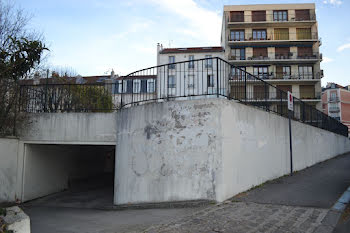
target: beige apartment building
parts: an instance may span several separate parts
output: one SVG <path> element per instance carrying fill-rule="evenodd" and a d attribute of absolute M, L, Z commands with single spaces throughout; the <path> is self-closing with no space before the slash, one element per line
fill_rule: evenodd
<path fill-rule="evenodd" d="M 255 75 L 282 90 L 292 92 L 295 97 L 299 98 L 321 110 L 322 109 L 321 98 L 321 79 L 323 76 L 323 72 L 320 68 L 320 63 L 322 60 L 322 56 L 319 52 L 319 47 L 321 42 L 318 36 L 318 29 L 315 11 L 315 4 L 265 4 L 263 5 L 228 5 L 224 6 L 221 40 L 222 46 L 225 52 L 224 58 L 232 64 L 246 71 Z M 241 70 L 233 69 L 231 80 L 232 85 L 237 81 L 242 80 L 244 74 Z M 252 84 L 249 89 L 251 95 L 259 97 L 262 90 L 260 86 Z M 278 98 L 278 94 L 274 89 L 270 87 L 268 95 L 270 99 L 274 99 Z"/>

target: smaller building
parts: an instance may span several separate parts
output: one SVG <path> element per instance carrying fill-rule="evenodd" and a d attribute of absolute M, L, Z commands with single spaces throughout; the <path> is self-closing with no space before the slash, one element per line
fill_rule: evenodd
<path fill-rule="evenodd" d="M 114 103 L 116 106 L 125 105 L 132 103 L 143 102 L 143 101 L 154 100 L 156 99 L 156 81 L 157 75 L 133 75 L 131 76 L 121 76 L 116 79 L 116 85 L 113 92 L 114 94 Z"/>
<path fill-rule="evenodd" d="M 334 83 L 327 83 L 327 87 L 323 88 L 322 96 L 322 100 L 323 112 L 328 115 L 338 120 L 348 127 L 350 133 L 350 91 L 349 86 L 344 87 L 338 84 Z"/>
<path fill-rule="evenodd" d="M 220 89 L 217 85 L 218 79 L 217 66 L 218 62 L 216 57 L 223 59 L 224 55 L 224 50 L 221 46 L 205 47 L 170 48 L 164 48 L 161 44 L 157 44 L 157 64 L 158 68 L 157 77 L 158 98 L 163 98 L 185 96 L 198 96 L 216 94 L 219 92 L 225 93 L 226 90 L 218 90 Z"/>

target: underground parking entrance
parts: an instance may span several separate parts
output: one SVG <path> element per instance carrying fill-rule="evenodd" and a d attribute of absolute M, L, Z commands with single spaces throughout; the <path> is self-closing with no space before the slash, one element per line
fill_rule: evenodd
<path fill-rule="evenodd" d="M 90 208 L 105 208 L 113 206 L 114 188 L 115 150 L 115 145 L 55 145 L 33 144 L 26 144 L 23 164 L 23 168 L 22 202 L 26 205 L 35 205 L 65 207 Z"/>

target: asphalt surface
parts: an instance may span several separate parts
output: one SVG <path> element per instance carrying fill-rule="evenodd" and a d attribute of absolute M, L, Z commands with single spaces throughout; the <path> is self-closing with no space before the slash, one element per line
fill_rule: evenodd
<path fill-rule="evenodd" d="M 150 226 L 157 224 L 170 222 L 179 217 L 182 217 L 193 213 L 199 210 L 198 208 L 168 209 L 127 210 L 119 211 L 110 211 L 104 210 L 56 207 L 30 206 L 32 207 L 24 207 L 23 210 L 30 216 L 31 224 L 31 233 L 106 233 L 139 232 Z"/>
<path fill-rule="evenodd" d="M 240 194 L 233 198 L 233 200 L 238 201 L 251 202 L 263 204 L 276 204 L 294 206 L 298 206 L 324 208 L 331 208 L 337 200 L 350 185 L 350 153 L 346 154 L 323 162 L 296 173 L 292 176 L 286 176 L 273 181 L 268 182 L 261 186 L 246 193 Z"/>

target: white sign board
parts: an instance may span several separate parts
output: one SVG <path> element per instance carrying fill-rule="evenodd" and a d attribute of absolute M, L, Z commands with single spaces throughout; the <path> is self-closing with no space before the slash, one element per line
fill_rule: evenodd
<path fill-rule="evenodd" d="M 288 91 L 288 109 L 292 111 L 294 110 L 293 107 L 293 97 L 291 93 L 291 92 Z"/>

